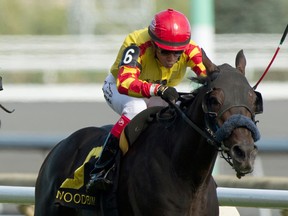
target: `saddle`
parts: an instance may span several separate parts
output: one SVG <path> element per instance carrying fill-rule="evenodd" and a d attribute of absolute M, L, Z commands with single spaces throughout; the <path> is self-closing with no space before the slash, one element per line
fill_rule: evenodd
<path fill-rule="evenodd" d="M 139 136 L 149 125 L 155 118 L 157 114 L 160 115 L 161 111 L 166 108 L 161 106 L 157 106 L 155 107 L 151 107 L 141 112 L 133 118 L 125 128 L 120 137 L 119 145 L 123 155 L 127 153 L 129 147 L 133 145 Z"/>

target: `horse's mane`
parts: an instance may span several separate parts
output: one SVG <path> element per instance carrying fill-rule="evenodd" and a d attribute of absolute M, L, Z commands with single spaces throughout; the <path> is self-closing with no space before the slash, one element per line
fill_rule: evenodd
<path fill-rule="evenodd" d="M 209 76 L 203 77 L 202 76 L 196 77 L 188 77 L 189 80 L 196 83 L 203 84 L 207 83 L 208 82 L 212 81 L 216 79 L 220 72 L 220 70 L 216 70 L 216 71 L 211 72 L 207 75 Z"/>
<path fill-rule="evenodd" d="M 192 82 L 199 84 L 200 84 L 202 85 L 193 91 L 193 92 L 197 93 L 202 86 L 203 88 L 203 85 L 206 85 L 216 79 L 219 74 L 219 71 L 215 71 L 211 73 L 207 76 L 205 77 L 188 77 L 188 79 Z"/>
<path fill-rule="evenodd" d="M 208 78 L 209 77 L 188 77 L 188 79 L 192 82 L 199 84 L 205 84 L 207 82 Z"/>

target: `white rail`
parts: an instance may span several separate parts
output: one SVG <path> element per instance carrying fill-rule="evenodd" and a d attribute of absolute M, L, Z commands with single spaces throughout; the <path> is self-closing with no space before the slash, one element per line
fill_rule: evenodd
<path fill-rule="evenodd" d="M 29 187 L 11 186 L 0 186 L 0 203 L 8 203 L 27 204 L 34 204 L 35 202 L 35 198 L 34 194 L 35 192 L 35 188 L 33 187 Z"/>
<path fill-rule="evenodd" d="M 288 190 L 273 190 L 251 189 L 228 188 L 218 187 L 217 191 L 219 202 L 221 206 L 229 206 L 267 208 L 288 208 Z M 6 203 L 29 204 L 34 204 L 35 200 L 35 196 L 34 195 L 35 191 L 34 187 L 5 186 L 4 186 L 0 186 L 0 203 Z"/>
<path fill-rule="evenodd" d="M 229 188 L 220 187 L 217 190 L 218 197 L 220 205 L 225 206 L 253 207 L 262 208 L 284 208 L 282 209 L 288 208 L 288 191 L 286 190 L 274 190 L 252 189 Z"/>
<path fill-rule="evenodd" d="M 89 70 L 93 71 L 98 70 L 108 70 L 113 63 L 120 47 L 126 35 L 89 35 L 75 36 L 71 35 L 57 36 L 5 36 L 1 35 L 0 46 L 0 66 L 3 71 L 10 71 L 17 70 L 21 71 L 30 70 L 42 70 L 46 72 L 52 72 L 56 70 Z M 281 38 L 281 34 L 223 34 L 219 35 L 215 35 L 215 59 L 211 59 L 217 64 L 221 64 L 225 62 L 233 64 L 237 52 L 241 49 L 243 49 L 248 60 L 248 67 L 252 68 L 258 68 L 262 69 L 266 67 L 275 51 Z M 277 68 L 281 69 L 286 68 L 287 70 L 288 46 L 286 42 L 282 47 L 273 65 L 273 69 Z"/>

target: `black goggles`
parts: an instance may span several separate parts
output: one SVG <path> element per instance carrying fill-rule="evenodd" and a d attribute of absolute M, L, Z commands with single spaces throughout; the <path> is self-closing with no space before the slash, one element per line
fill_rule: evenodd
<path fill-rule="evenodd" d="M 171 55 L 169 54 L 177 55 L 181 55 L 184 51 L 185 50 L 174 51 L 162 49 L 158 47 L 157 47 L 161 55 Z"/>

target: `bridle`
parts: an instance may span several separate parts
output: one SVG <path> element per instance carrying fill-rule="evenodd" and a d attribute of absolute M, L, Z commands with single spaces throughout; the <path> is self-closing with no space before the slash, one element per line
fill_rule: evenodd
<path fill-rule="evenodd" d="M 186 123 L 196 131 L 203 137 L 207 140 L 208 143 L 214 147 L 219 151 L 223 151 L 221 142 L 217 141 L 217 140 L 213 133 L 208 127 L 204 130 L 201 128 L 191 120 L 181 108 L 177 104 L 173 103 L 169 103 L 170 107 L 177 111 L 177 112 Z"/>
<path fill-rule="evenodd" d="M 261 93 L 254 91 L 257 97 L 256 104 L 256 110 L 254 111 L 248 106 L 247 101 L 244 101 L 243 104 L 225 104 L 224 108 L 215 113 L 209 111 L 205 104 L 206 97 L 213 91 L 219 82 L 217 79 L 217 82 L 211 81 L 205 84 L 207 89 L 205 96 L 202 102 L 202 108 L 204 112 L 205 116 L 205 125 L 204 129 L 200 127 L 196 124 L 187 116 L 186 112 L 181 109 L 178 104 L 173 103 L 169 103 L 170 107 L 177 111 L 178 115 L 180 115 L 183 120 L 187 124 L 196 131 L 203 137 L 206 139 L 207 143 L 214 147 L 217 151 L 221 153 L 221 157 L 233 168 L 234 168 L 233 160 L 229 152 L 230 149 L 224 145 L 224 139 L 228 138 L 233 130 L 238 127 L 245 127 L 249 129 L 255 142 L 260 139 L 260 134 L 256 126 L 256 122 L 254 118 L 256 114 L 263 112 L 263 105 Z M 227 110 L 235 106 L 239 107 L 239 106 L 247 108 L 252 114 L 252 119 L 242 115 L 232 115 L 220 128 L 217 123 L 216 118 L 221 115 Z M 238 177 L 244 175 L 237 172 Z M 231 129 L 227 134 L 226 132 L 228 131 L 227 128 Z M 250 91 L 250 84 L 248 87 Z M 225 75 L 223 78 L 226 79 Z M 219 77 L 217 76 L 215 80 Z"/>
<path fill-rule="evenodd" d="M 203 137 L 206 139 L 207 143 L 211 145 L 213 147 L 219 152 L 220 152 L 222 158 L 233 168 L 234 166 L 232 159 L 232 158 L 229 153 L 229 148 L 225 146 L 223 142 L 221 141 L 220 143 L 216 138 L 216 137 L 214 133 L 210 128 L 206 126 L 204 130 L 194 123 L 178 105 L 174 103 L 169 103 L 172 108 L 175 109 L 182 118 L 186 123 L 187 124 L 196 131 Z"/>

